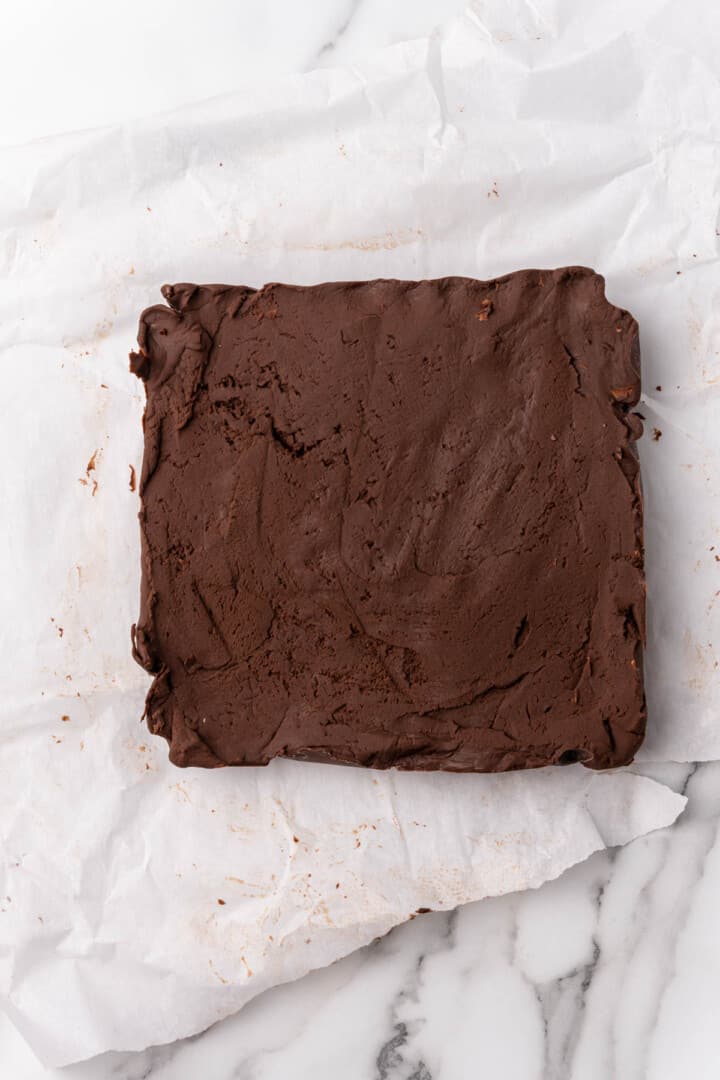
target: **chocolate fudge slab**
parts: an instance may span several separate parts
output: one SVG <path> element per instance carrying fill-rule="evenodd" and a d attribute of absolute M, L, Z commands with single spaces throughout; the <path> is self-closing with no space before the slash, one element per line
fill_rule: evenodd
<path fill-rule="evenodd" d="M 606 302 L 603 279 L 589 269 L 523 270 L 488 282 L 456 277 L 419 282 L 391 280 L 255 288 L 180 284 L 162 289 L 167 303 L 144 311 L 130 367 L 146 383 L 145 448 L 141 480 L 142 586 L 140 617 L 133 634 L 135 659 L 154 677 L 145 708 L 149 729 L 169 740 L 171 760 L 180 766 L 261 765 L 278 756 L 383 768 L 497 771 L 579 761 L 599 770 L 630 762 L 646 726 L 642 665 L 644 602 L 642 511 L 635 443 L 642 426 L 632 411 L 640 394 L 638 330 L 632 315 Z"/>

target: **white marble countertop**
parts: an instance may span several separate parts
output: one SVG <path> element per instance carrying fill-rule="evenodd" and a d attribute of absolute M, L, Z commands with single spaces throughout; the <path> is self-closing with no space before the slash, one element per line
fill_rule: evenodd
<path fill-rule="evenodd" d="M 4 1076 L 17 1080 L 146 1080 L 297 1080 L 464 1080 L 475 1075 L 501 1080 L 681 1080 L 714 1080 L 718 1076 L 717 1013 L 720 1000 L 720 933 L 716 899 L 720 893 L 720 762 L 697 766 L 665 765 L 653 774 L 690 797 L 687 810 L 671 829 L 659 831 L 614 851 L 600 853 L 537 890 L 469 905 L 450 914 L 428 914 L 400 927 L 375 944 L 297 982 L 268 991 L 236 1015 L 195 1038 L 133 1054 L 112 1054 L 57 1072 L 43 1070 L 6 1020 L 0 1026 L 0 1059 Z"/>
<path fill-rule="evenodd" d="M 73 1080 L 194 1080 L 207 1077 L 213 1080 L 463 1080 L 472 1076 L 525 1080 L 644 1080 L 715 1079 L 720 1073 L 716 1018 L 720 1004 L 720 841 L 720 762 L 696 766 L 660 765 L 652 774 L 690 797 L 687 810 L 672 828 L 645 837 L 620 850 L 600 853 L 539 890 L 470 905 L 451 914 L 426 914 L 330 968 L 264 994 L 239 1014 L 198 1037 L 135 1054 L 112 1054 L 59 1072 L 43 1069 L 5 1018 L 0 1020 L 0 1072 L 10 1080 L 36 1080 L 53 1076 Z M 313 0 L 312 6 L 279 0 L 267 5 L 207 0 L 201 26 L 187 0 L 149 5 L 132 0 L 118 8 L 73 1 L 37 0 L 6 19 L 0 53 L 0 90 L 13 107 L 3 119 L 0 141 L 8 144 L 66 130 L 111 122 L 233 89 L 241 80 L 343 62 L 387 43 L 425 34 L 466 5 L 459 0 Z"/>

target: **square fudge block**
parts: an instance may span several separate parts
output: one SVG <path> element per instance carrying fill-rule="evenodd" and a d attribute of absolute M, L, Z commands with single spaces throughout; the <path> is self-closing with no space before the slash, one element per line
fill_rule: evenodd
<path fill-rule="evenodd" d="M 640 392 L 637 324 L 628 313 L 607 303 L 602 277 L 583 267 L 521 272 L 486 282 L 457 277 L 415 282 L 390 280 L 260 288 L 178 285 L 163 288 L 166 304 L 144 311 L 131 367 L 146 385 L 145 448 L 141 481 L 142 593 L 134 656 L 154 678 L 145 709 L 150 730 L 168 739 L 171 759 L 180 766 L 260 765 L 278 756 L 385 768 L 496 771 L 579 761 L 599 770 L 629 762 L 643 738 L 646 714 L 642 672 L 644 605 L 642 510 L 635 443 L 642 426 L 632 411 Z"/>

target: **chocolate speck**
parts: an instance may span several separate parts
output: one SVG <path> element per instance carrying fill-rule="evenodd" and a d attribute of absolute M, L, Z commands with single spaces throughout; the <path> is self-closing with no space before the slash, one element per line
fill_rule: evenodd
<path fill-rule="evenodd" d="M 221 906 L 225 906 L 225 902 L 226 903 L 223 899 L 219 898 L 218 897 L 217 903 Z"/>
<path fill-rule="evenodd" d="M 659 441 L 662 436 L 662 431 L 657 428 L 653 428 L 652 437 L 653 441 Z"/>
<path fill-rule="evenodd" d="M 134 467 L 131 463 L 129 466 L 129 490 L 134 493 L 136 489 L 136 472 Z"/>
<path fill-rule="evenodd" d="M 85 486 L 87 486 L 90 481 L 92 484 L 92 490 L 91 494 L 94 496 L 98 488 L 98 481 L 90 477 L 90 473 L 96 470 L 98 456 L 102 451 L 98 449 L 93 453 L 86 466 L 85 473 L 85 477 L 79 479 L 79 482 Z"/>

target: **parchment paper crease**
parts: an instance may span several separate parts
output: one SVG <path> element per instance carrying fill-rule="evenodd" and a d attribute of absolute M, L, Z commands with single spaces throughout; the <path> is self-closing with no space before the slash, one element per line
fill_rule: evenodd
<path fill-rule="evenodd" d="M 720 608 L 720 324 L 718 240 L 720 90 L 717 58 L 706 45 L 712 16 L 695 4 L 643 2 L 622 20 L 618 4 L 544 2 L 530 6 L 482 5 L 432 39 L 393 47 L 358 69 L 325 71 L 217 100 L 126 128 L 82 133 L 2 152 L 0 167 L 2 412 L 2 701 L 0 705 L 1 987 L 7 1011 L 44 1061 L 60 1065 L 109 1049 L 131 1049 L 189 1034 L 232 1012 L 261 990 L 340 957 L 416 912 L 537 885 L 603 846 L 618 844 L 674 821 L 685 801 L 658 783 L 631 773 L 595 776 L 578 768 L 499 777 L 400 776 L 280 762 L 262 771 L 177 772 L 139 721 L 147 679 L 129 656 L 129 628 L 138 604 L 137 497 L 128 484 L 141 456 L 141 387 L 126 369 L 139 312 L 166 281 L 305 282 L 352 277 L 491 276 L 521 267 L 587 263 L 606 275 L 609 299 L 631 310 L 641 325 L 648 434 L 641 448 L 646 493 L 650 632 L 647 667 L 650 723 L 645 760 L 693 760 L 720 755 L 720 676 L 714 654 Z"/>

